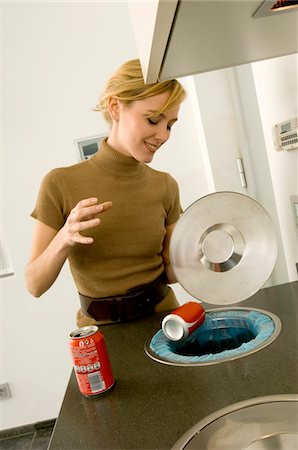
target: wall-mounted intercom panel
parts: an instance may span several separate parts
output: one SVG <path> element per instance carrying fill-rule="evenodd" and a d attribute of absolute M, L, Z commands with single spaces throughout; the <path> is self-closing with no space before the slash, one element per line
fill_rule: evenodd
<path fill-rule="evenodd" d="M 273 127 L 273 132 L 275 148 L 278 151 L 289 150 L 293 150 L 298 149 L 298 127 L 297 123 L 298 121 L 297 116 L 293 118 L 288 120 L 277 124 Z"/>
<path fill-rule="evenodd" d="M 88 159 L 96 153 L 99 149 L 100 143 L 103 138 L 107 137 L 107 135 L 106 134 L 102 134 L 94 136 L 74 140 L 78 156 L 79 161 L 87 160 Z"/>

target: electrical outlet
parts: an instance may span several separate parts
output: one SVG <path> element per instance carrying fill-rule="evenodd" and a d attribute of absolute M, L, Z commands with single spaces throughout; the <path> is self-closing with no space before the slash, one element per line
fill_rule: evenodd
<path fill-rule="evenodd" d="M 1 384 L 0 385 L 0 400 L 7 399 L 11 397 L 11 393 L 9 388 L 9 384 L 7 383 L 3 383 Z"/>

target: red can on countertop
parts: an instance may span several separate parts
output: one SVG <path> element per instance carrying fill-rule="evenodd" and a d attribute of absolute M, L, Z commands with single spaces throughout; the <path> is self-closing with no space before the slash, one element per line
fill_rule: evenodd
<path fill-rule="evenodd" d="M 197 302 L 189 302 L 176 309 L 165 317 L 162 322 L 162 328 L 164 333 L 168 339 L 175 341 L 179 341 L 185 339 L 203 323 L 205 319 L 205 311 L 201 304 Z"/>
<path fill-rule="evenodd" d="M 74 366 L 74 369 L 80 392 L 87 397 L 92 397 L 108 390 L 114 385 L 114 379 L 111 366 L 105 341 L 103 334 L 100 332 L 97 326 L 87 326 L 78 329 L 70 333 L 69 347 L 71 352 Z"/>

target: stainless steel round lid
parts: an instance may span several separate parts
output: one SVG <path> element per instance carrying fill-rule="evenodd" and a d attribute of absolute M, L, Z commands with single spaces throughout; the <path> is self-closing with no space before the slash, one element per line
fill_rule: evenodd
<path fill-rule="evenodd" d="M 276 261 L 278 246 L 273 223 L 268 213 L 258 202 L 243 194 L 232 192 L 217 192 L 201 198 L 187 208 L 178 221 L 171 238 L 170 247 L 170 257 L 173 268 L 179 282 L 192 296 L 205 302 L 217 305 L 233 304 L 244 300 L 256 293 L 270 277 Z"/>

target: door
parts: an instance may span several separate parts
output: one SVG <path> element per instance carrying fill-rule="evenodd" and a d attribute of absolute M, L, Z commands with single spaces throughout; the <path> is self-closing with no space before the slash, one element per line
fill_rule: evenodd
<path fill-rule="evenodd" d="M 230 68 L 196 75 L 189 78 L 190 92 L 197 104 L 197 112 L 200 116 L 201 126 L 201 131 L 204 135 L 205 150 L 208 155 L 208 159 L 206 163 L 206 169 L 209 175 L 211 191 L 229 191 L 238 192 L 249 196 L 257 201 L 267 210 L 275 224 L 279 246 L 279 251 L 276 265 L 268 284 L 280 284 L 288 281 L 288 277 L 274 196 L 274 192 L 272 184 L 256 96 L 254 89 L 253 79 L 249 65 L 242 68 L 242 73 L 237 72 L 237 68 Z M 245 89 L 246 104 L 243 104 L 243 97 L 239 91 Z M 249 118 L 247 113 L 249 107 Z"/>

